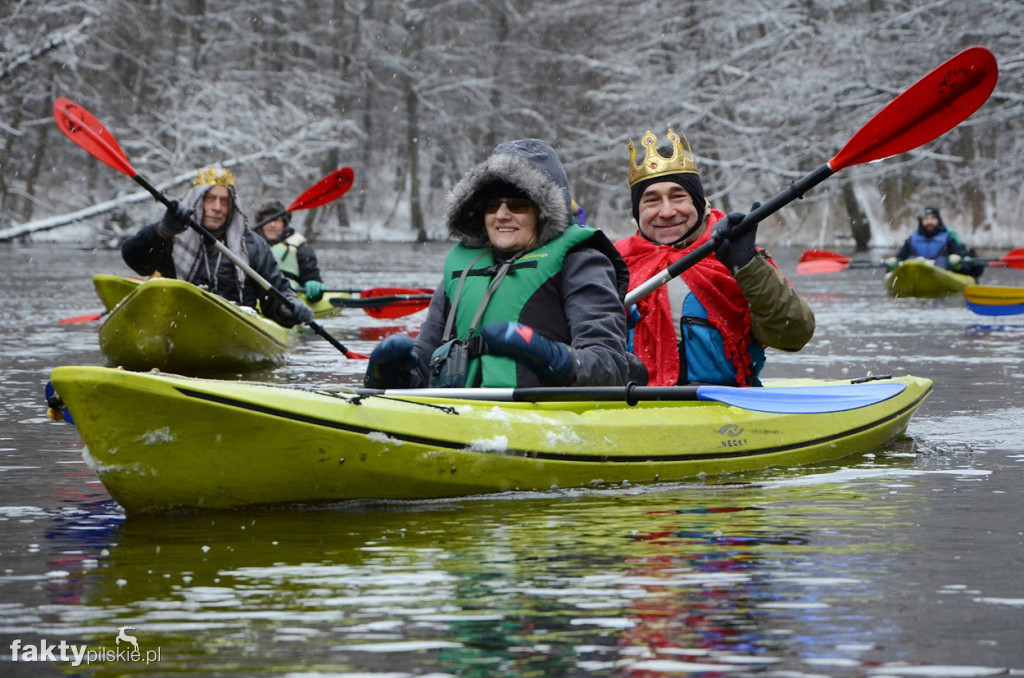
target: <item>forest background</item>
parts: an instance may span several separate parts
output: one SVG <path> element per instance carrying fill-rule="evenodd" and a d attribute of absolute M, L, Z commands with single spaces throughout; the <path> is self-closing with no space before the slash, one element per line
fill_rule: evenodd
<path fill-rule="evenodd" d="M 447 190 L 498 143 L 513 138 L 540 137 L 557 149 L 590 222 L 617 237 L 631 233 L 626 144 L 650 129 L 663 141 L 668 127 L 684 133 L 693 147 L 711 203 L 727 211 L 749 209 L 751 201 L 768 199 L 829 159 L 874 113 L 922 76 L 964 48 L 980 44 L 995 53 L 1000 71 L 995 93 L 978 112 L 943 138 L 899 157 L 846 169 L 761 225 L 759 243 L 891 248 L 910 232 L 923 205 L 935 205 L 968 243 L 979 247 L 1021 246 L 1024 81 L 1024 3 L 1019 0 L 708 0 L 643 1 L 596 0 L 219 0 L 10 0 L 0 10 L 0 240 L 65 241 L 109 247 L 161 213 L 161 208 L 126 177 L 99 163 L 63 136 L 53 120 L 54 99 L 66 96 L 85 107 L 110 129 L 137 170 L 172 196 L 182 195 L 196 168 L 220 162 L 238 174 L 240 198 L 249 214 L 267 198 L 288 202 L 339 165 L 354 167 L 357 182 L 347 196 L 327 207 L 296 213 L 296 224 L 312 241 L 444 239 L 442 218 Z"/>

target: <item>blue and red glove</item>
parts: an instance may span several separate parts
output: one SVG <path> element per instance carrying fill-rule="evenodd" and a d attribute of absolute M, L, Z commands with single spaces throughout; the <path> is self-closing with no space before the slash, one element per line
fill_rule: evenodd
<path fill-rule="evenodd" d="M 564 344 L 547 339 L 528 326 L 513 322 L 499 322 L 489 324 L 482 329 L 481 334 L 484 340 L 487 353 L 510 358 L 522 364 L 533 372 L 546 384 L 560 386 L 569 384 L 575 378 L 575 362 L 570 348 Z"/>
<path fill-rule="evenodd" d="M 364 379 L 364 387 L 381 389 L 394 388 L 408 388 L 411 384 L 411 374 L 420 364 L 419 356 L 414 352 L 414 340 L 404 335 L 391 335 L 383 340 L 371 353 Z"/>

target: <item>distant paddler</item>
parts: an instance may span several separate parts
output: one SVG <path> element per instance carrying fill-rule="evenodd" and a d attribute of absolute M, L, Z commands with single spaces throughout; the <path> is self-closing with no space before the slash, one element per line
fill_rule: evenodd
<path fill-rule="evenodd" d="M 317 302 L 323 297 L 326 287 L 322 280 L 315 251 L 313 247 L 303 235 L 297 232 L 291 224 L 292 215 L 281 201 L 271 200 L 260 206 L 255 214 L 256 225 L 254 229 L 270 244 L 275 259 L 284 276 L 289 280 L 294 291 L 304 293 L 308 301 Z"/>

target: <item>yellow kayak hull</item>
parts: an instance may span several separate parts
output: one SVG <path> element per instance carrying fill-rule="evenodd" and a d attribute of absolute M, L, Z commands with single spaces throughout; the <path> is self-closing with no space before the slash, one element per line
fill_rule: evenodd
<path fill-rule="evenodd" d="M 886 275 L 885 284 L 889 295 L 896 297 L 916 297 L 931 298 L 948 296 L 958 294 L 966 287 L 975 283 L 975 279 L 971 276 L 943 269 L 924 259 L 909 259 L 900 263 L 895 270 Z"/>
<path fill-rule="evenodd" d="M 99 342 L 101 351 L 110 364 L 132 370 L 156 369 L 188 375 L 217 374 L 249 370 L 283 363 L 291 340 L 287 329 L 249 309 L 241 307 L 188 282 L 165 278 L 153 278 L 140 283 L 107 314 L 99 330 Z"/>
<path fill-rule="evenodd" d="M 1024 287 L 999 286 L 991 285 L 971 285 L 963 289 L 964 299 L 975 304 L 999 306 L 1024 304 Z"/>
<path fill-rule="evenodd" d="M 56 367 L 50 380 L 86 442 L 88 460 L 112 497 L 130 514 L 182 508 L 225 509 L 252 505 L 333 502 L 354 499 L 420 500 L 513 491 L 655 483 L 828 461 L 881 447 L 903 433 L 911 417 L 931 393 L 932 381 L 914 376 L 887 380 L 901 385 L 898 395 L 859 408 L 816 414 L 784 414 L 756 411 L 709 400 L 647 401 L 632 405 L 622 401 L 499 402 L 437 397 L 379 397 L 346 389 L 315 391 L 271 385 L 194 378 L 93 367 Z"/>

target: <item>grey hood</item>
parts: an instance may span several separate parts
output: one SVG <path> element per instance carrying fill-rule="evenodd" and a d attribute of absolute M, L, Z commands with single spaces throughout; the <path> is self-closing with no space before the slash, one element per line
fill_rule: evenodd
<path fill-rule="evenodd" d="M 450 192 L 447 199 L 445 222 L 450 235 L 461 240 L 466 247 L 477 248 L 487 246 L 488 240 L 482 214 L 476 204 L 485 190 L 497 183 L 511 184 L 527 195 L 539 207 L 538 246 L 546 244 L 563 232 L 573 221 L 569 183 L 564 169 L 554 150 L 545 142 L 535 139 L 523 139 L 500 144 L 485 161 L 473 167 Z"/>

